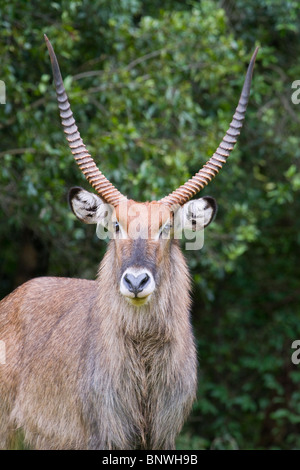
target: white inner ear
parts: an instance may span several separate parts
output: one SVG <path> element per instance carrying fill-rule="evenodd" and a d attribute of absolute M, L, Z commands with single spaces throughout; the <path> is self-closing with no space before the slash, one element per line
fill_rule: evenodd
<path fill-rule="evenodd" d="M 214 208 L 205 198 L 201 198 L 196 200 L 190 201 L 184 205 L 183 209 L 184 211 L 184 226 L 193 230 L 196 231 L 200 230 L 207 226 L 211 221 L 213 217 L 214 213 Z"/>
<path fill-rule="evenodd" d="M 81 220 L 87 224 L 105 223 L 110 215 L 111 211 L 110 205 L 104 203 L 100 197 L 94 194 L 84 190 L 81 190 L 74 196 L 71 202 L 73 210 L 76 216 Z"/>

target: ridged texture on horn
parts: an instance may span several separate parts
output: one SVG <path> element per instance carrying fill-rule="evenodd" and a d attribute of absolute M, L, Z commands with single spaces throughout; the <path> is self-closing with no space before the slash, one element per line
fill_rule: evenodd
<path fill-rule="evenodd" d="M 190 179 L 184 184 L 167 196 L 160 200 L 160 202 L 170 206 L 178 204 L 183 205 L 213 179 L 226 161 L 236 142 L 239 134 L 242 127 L 248 102 L 250 91 L 253 70 L 257 53 L 259 48 L 257 47 L 254 52 L 247 71 L 240 99 L 231 123 L 222 141 L 214 154 L 202 168 Z"/>
<path fill-rule="evenodd" d="M 87 150 L 82 140 L 74 119 L 64 86 L 57 59 L 52 46 L 46 35 L 44 35 L 50 56 L 56 90 L 58 105 L 60 113 L 62 125 L 71 151 L 80 169 L 83 173 L 88 181 L 105 201 L 113 206 L 117 206 L 121 200 L 126 200 L 126 197 L 121 194 L 100 171 L 97 167 L 93 159 Z"/>

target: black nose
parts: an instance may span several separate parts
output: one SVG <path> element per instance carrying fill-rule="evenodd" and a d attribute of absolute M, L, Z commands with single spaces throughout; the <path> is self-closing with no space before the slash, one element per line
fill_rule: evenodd
<path fill-rule="evenodd" d="M 150 281 L 150 276 L 146 273 L 142 273 L 136 277 L 133 275 L 128 273 L 124 276 L 123 281 L 127 289 L 135 294 L 136 297 L 139 292 L 141 292 L 147 286 Z"/>

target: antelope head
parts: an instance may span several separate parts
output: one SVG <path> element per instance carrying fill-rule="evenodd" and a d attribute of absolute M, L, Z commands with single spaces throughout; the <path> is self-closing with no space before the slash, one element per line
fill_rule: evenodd
<path fill-rule="evenodd" d="M 108 232 L 115 249 L 115 261 L 118 274 L 119 291 L 132 305 L 140 306 L 149 302 L 159 283 L 161 271 L 167 268 L 170 251 L 177 231 L 187 228 L 195 232 L 203 230 L 213 219 L 217 206 L 215 200 L 211 197 L 189 200 L 214 178 L 230 155 L 242 127 L 249 98 L 253 70 L 258 48 L 254 52 L 247 71 L 239 102 L 228 130 L 216 151 L 203 167 L 189 180 L 170 194 L 158 201 L 139 203 L 129 199 L 118 191 L 97 167 L 82 140 L 73 116 L 65 89 L 57 60 L 51 44 L 45 35 L 46 42 L 50 56 L 62 125 L 71 151 L 80 169 L 97 194 L 89 192 L 79 187 L 72 188 L 69 193 L 69 203 L 75 215 L 82 221 L 88 224 L 97 224 L 99 232 L 103 228 Z"/>

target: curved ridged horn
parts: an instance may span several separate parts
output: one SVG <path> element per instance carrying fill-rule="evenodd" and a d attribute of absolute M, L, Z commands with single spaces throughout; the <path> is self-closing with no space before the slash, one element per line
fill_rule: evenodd
<path fill-rule="evenodd" d="M 50 56 L 60 115 L 63 128 L 71 151 L 80 169 L 83 173 L 88 181 L 105 201 L 113 206 L 117 206 L 121 201 L 126 199 L 101 172 L 97 167 L 93 159 L 87 150 L 82 140 L 74 119 L 64 86 L 57 59 L 52 46 L 46 35 L 44 35 L 47 46 Z"/>
<path fill-rule="evenodd" d="M 214 154 L 200 170 L 190 179 L 184 184 L 164 198 L 159 201 L 169 206 L 178 204 L 183 205 L 213 179 L 227 160 L 236 142 L 239 134 L 242 127 L 248 102 L 250 91 L 253 70 L 257 53 L 259 48 L 257 47 L 254 52 L 248 67 L 240 99 L 231 123 L 222 141 Z"/>

